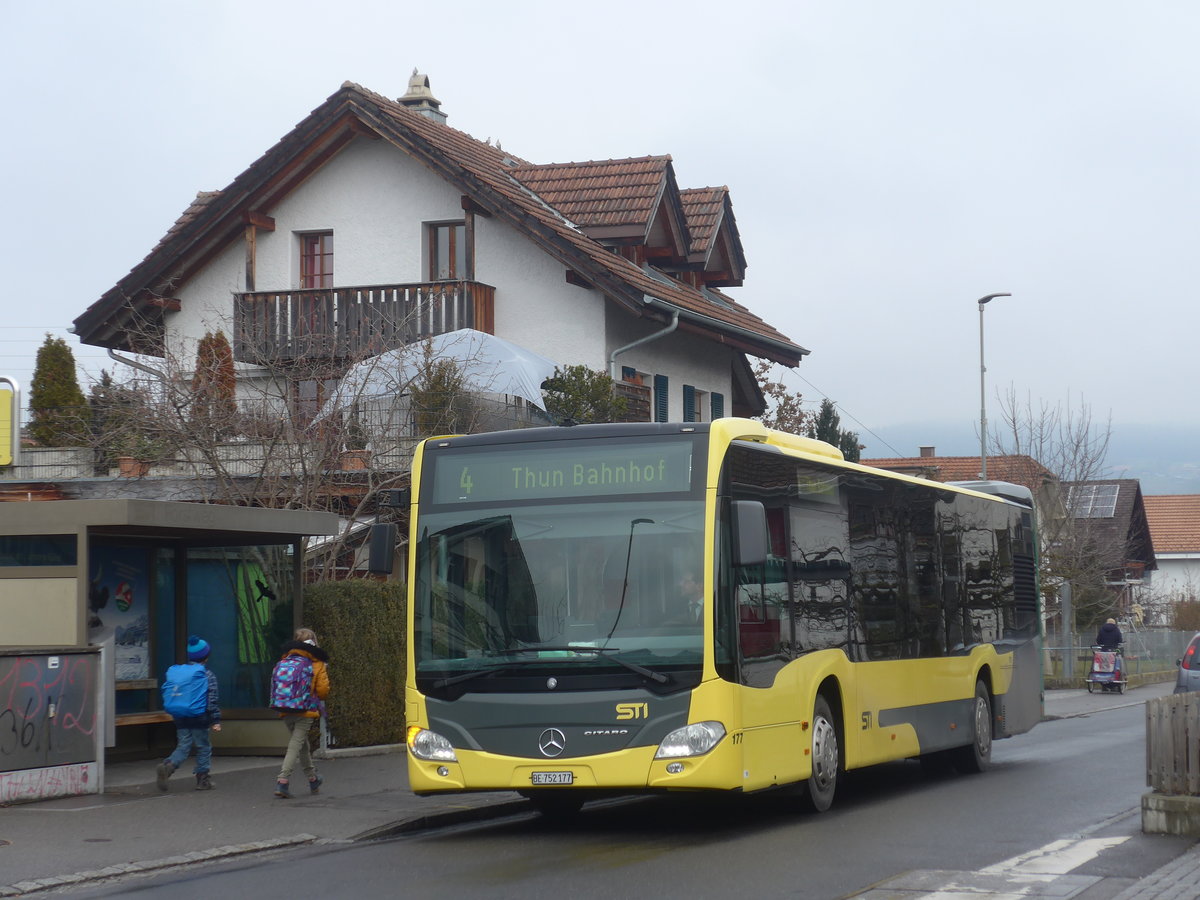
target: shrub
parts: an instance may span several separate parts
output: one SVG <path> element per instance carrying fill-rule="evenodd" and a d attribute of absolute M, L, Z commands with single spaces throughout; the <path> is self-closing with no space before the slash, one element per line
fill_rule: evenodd
<path fill-rule="evenodd" d="M 329 653 L 331 690 L 328 702 L 329 728 L 338 746 L 364 746 L 404 742 L 404 685 L 406 672 L 404 584 L 356 579 L 307 585 L 304 597 L 304 623 L 318 634 L 322 648 Z"/>

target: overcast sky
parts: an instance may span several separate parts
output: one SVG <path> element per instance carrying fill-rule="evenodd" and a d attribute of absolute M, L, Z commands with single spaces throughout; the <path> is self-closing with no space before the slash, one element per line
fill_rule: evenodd
<path fill-rule="evenodd" d="M 10 284 L 0 345 L 0 372 L 27 385 L 44 332 L 67 336 L 81 365 L 94 376 L 106 359 L 65 333 L 72 320 L 143 258 L 198 191 L 222 188 L 348 79 L 392 98 L 403 94 L 413 67 L 428 75 L 451 125 L 539 163 L 671 154 L 680 187 L 728 184 L 750 268 L 736 298 L 812 353 L 783 380 L 814 402 L 829 395 L 868 445 L 867 455 L 916 454 L 915 445 L 889 446 L 913 424 L 938 423 L 939 451 L 971 454 L 979 447 L 979 296 L 1011 291 L 986 309 L 989 420 L 995 425 L 997 389 L 1053 403 L 1087 403 L 1125 438 L 1198 417 L 1194 349 L 1198 332 L 1196 250 L 1200 5 L 1194 2 L 843 0 L 570 4 L 547 2 L 421 4 L 389 1 L 21 2 L 1 0 L 7 37 L 0 75 L 8 126 L 0 154 L 5 176 L 2 259 Z"/>

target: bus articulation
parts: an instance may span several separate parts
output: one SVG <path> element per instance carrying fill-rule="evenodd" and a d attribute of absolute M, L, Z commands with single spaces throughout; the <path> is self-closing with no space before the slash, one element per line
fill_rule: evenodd
<path fill-rule="evenodd" d="M 748 419 L 726 418 L 707 423 L 615 424 L 533 429 L 428 439 L 415 450 L 410 525 L 406 711 L 409 776 L 414 792 L 519 791 L 546 814 L 569 814 L 601 795 L 682 791 L 749 792 L 793 784 L 816 811 L 831 806 L 841 772 L 891 760 L 918 758 L 976 773 L 989 765 L 993 740 L 1027 731 L 1041 718 L 1040 638 L 1034 512 L 1028 488 L 995 482 L 944 484 L 849 463 L 829 444 L 778 432 Z"/>

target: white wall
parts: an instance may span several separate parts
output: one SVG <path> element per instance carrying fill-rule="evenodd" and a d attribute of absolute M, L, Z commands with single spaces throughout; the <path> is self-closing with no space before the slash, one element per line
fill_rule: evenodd
<path fill-rule="evenodd" d="M 1158 568 L 1151 573 L 1151 585 L 1154 593 L 1159 596 L 1169 596 L 1175 600 L 1200 598 L 1200 552 L 1188 554 L 1184 553 L 1156 554 Z"/>

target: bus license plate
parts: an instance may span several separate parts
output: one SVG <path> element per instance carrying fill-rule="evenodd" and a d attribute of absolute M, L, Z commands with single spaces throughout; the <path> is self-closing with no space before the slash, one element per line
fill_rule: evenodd
<path fill-rule="evenodd" d="M 573 772 L 567 771 L 563 772 L 532 772 L 532 785 L 569 785 L 573 784 Z"/>

